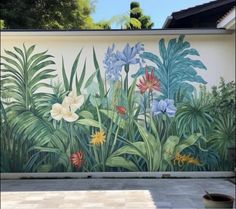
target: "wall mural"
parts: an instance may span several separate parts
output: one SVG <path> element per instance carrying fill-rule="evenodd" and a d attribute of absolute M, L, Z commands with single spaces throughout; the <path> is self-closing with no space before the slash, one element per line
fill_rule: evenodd
<path fill-rule="evenodd" d="M 103 66 L 99 66 L 95 50 L 93 50 L 94 72 L 85 81 L 86 67 L 86 61 L 84 62 L 83 69 L 79 69 L 78 64 L 82 50 L 78 54 L 70 71 L 66 69 L 62 60 L 62 79 L 59 83 L 52 56 L 45 51 L 40 53 L 34 53 L 35 46 L 26 47 L 24 44 L 22 48 L 15 47 L 12 51 L 5 50 L 1 65 L 1 172 L 66 172 L 73 171 L 78 172 L 115 171 L 119 172 L 130 171 L 220 171 L 233 169 L 233 161 L 229 158 L 230 148 L 235 147 L 235 82 L 226 83 L 223 79 L 210 90 L 206 89 L 207 78 L 203 78 L 197 73 L 208 68 L 198 59 L 199 54 L 182 35 L 168 41 L 161 39 L 156 54 L 146 51 L 143 44 L 139 43 L 133 46 L 126 44 L 123 50 L 117 50 L 115 44 L 107 49 L 103 62 Z M 200 84 L 200 89 L 195 89 L 196 84 Z"/>

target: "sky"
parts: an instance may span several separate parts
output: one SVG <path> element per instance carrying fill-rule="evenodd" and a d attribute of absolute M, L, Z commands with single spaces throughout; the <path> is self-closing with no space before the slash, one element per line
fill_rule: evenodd
<path fill-rule="evenodd" d="M 153 30 L 155 28 L 162 28 L 163 25 L 168 15 L 169 17 L 173 11 L 174 12 L 201 4 L 206 3 L 211 1 L 213 0 L 135 0 L 136 1 L 140 3 L 140 7 L 142 8 L 145 15 L 147 15 L 151 16 L 151 20 L 155 23 L 154 24 Z M 94 14 L 92 15 L 96 23 L 97 22 L 104 20 L 108 20 L 114 16 L 125 14 L 129 14 L 130 3 L 134 0 L 100 0 L 96 0 L 96 10 Z M 116 25 L 112 25 L 112 29 L 120 28 L 120 26 Z"/>

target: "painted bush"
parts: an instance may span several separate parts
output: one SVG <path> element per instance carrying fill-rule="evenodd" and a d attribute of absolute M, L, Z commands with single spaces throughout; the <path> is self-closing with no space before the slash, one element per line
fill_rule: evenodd
<path fill-rule="evenodd" d="M 180 36 L 167 42 L 162 38 L 159 42 L 159 46 L 155 54 L 145 51 L 145 46 L 139 42 L 133 46 L 126 44 L 123 50 L 116 49 L 115 45 L 108 48 L 102 61 L 105 66 L 99 66 L 94 48 L 93 57 L 95 72 L 85 81 L 86 65 L 85 60 L 83 69 L 79 69 L 78 64 L 82 49 L 75 60 L 68 78 L 62 59 L 62 79 L 59 83 L 54 65 L 53 57 L 46 52 L 34 53 L 35 46 L 19 48 L 15 46 L 13 51 L 6 50 L 1 63 L 1 172 L 64 172 L 75 171 L 79 172 L 114 171 L 120 172 L 125 171 L 206 171 L 229 170 L 233 169 L 233 163 L 229 158 L 229 148 L 235 147 L 235 82 L 226 83 L 222 77 L 220 84 L 207 91 L 204 85 L 208 82 L 197 73 L 202 70 L 207 70 L 204 64 L 198 59 L 199 55 L 198 51 L 192 48 L 189 42 L 185 41 L 184 36 Z M 200 89 L 195 89 L 196 84 L 201 84 Z M 130 70 L 131 64 L 136 71 Z M 146 61 L 153 64 L 147 66 Z M 156 55 L 159 51 L 160 57 Z"/>

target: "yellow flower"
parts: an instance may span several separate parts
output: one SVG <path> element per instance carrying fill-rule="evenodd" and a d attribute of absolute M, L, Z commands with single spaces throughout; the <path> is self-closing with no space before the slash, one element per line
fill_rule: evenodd
<path fill-rule="evenodd" d="M 96 134 L 91 135 L 92 139 L 91 143 L 94 145 L 96 145 L 103 144 L 105 141 L 106 136 L 104 131 L 102 129 L 101 131 L 94 133 Z"/>

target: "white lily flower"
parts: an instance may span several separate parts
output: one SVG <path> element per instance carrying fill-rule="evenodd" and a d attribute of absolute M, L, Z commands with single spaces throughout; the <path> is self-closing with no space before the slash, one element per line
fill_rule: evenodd
<path fill-rule="evenodd" d="M 51 117 L 54 119 L 59 121 L 60 120 L 63 118 L 64 120 L 68 122 L 73 122 L 75 121 L 80 117 L 74 112 L 81 107 L 84 102 L 84 97 L 83 95 L 77 96 L 76 92 L 75 91 L 71 91 L 68 96 L 65 97 L 62 103 L 62 104 L 57 103 L 53 105 L 52 104 Z"/>
<path fill-rule="evenodd" d="M 69 107 L 72 112 L 74 112 L 82 106 L 84 102 L 84 95 L 77 96 L 76 92 L 74 90 L 70 92 L 68 96 L 64 98 L 63 103 L 64 106 Z"/>
<path fill-rule="evenodd" d="M 52 110 L 50 111 L 51 115 L 52 118 L 59 121 L 60 120 L 62 119 L 65 111 L 66 110 L 64 106 L 58 103 L 52 105 Z"/>
<path fill-rule="evenodd" d="M 68 110 L 66 110 L 63 115 L 63 119 L 67 121 L 68 122 L 72 122 L 76 121 L 79 117 L 77 114 Z"/>

